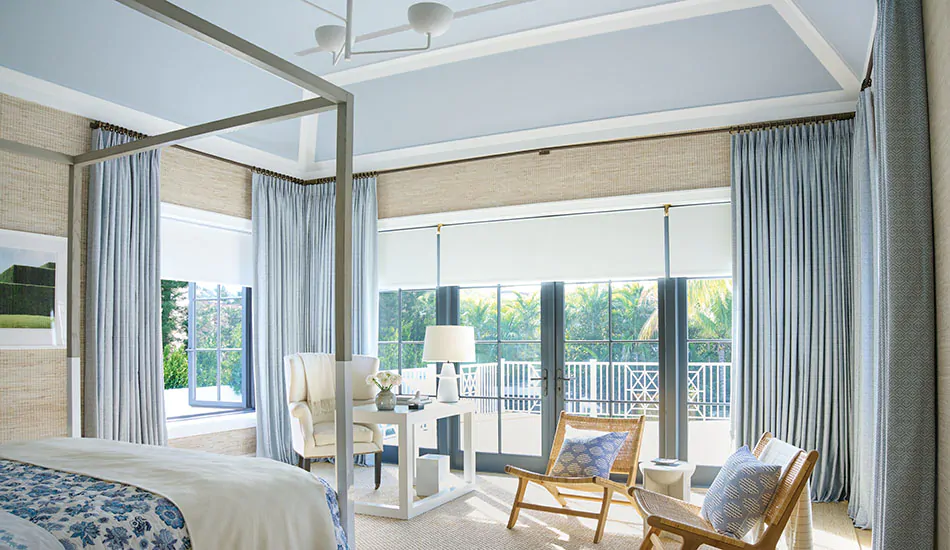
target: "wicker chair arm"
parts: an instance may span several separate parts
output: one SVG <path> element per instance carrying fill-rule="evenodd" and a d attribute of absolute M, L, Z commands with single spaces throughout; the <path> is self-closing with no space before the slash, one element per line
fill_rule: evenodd
<path fill-rule="evenodd" d="M 573 477 L 551 476 L 537 473 L 529 471 L 509 465 L 505 466 L 505 472 L 516 477 L 539 483 L 546 483 L 560 485 L 583 484 L 594 484 L 597 478 L 592 476 L 590 477 Z"/>

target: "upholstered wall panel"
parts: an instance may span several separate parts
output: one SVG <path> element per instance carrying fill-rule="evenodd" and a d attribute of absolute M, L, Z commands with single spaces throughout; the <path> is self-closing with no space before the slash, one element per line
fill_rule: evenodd
<path fill-rule="evenodd" d="M 728 186 L 730 173 L 730 142 L 728 132 L 711 132 L 689 135 L 652 138 L 551 150 L 549 154 L 525 153 L 410 169 L 381 174 L 378 178 L 379 216 L 383 218 L 523 204 Z"/>
<path fill-rule="evenodd" d="M 950 461 L 950 4 L 945 0 L 923 0 L 928 79 L 934 222 L 938 365 L 938 464 L 943 465 L 938 469 L 937 514 L 937 547 L 943 550 L 950 550 L 950 471 L 946 466 Z"/>
<path fill-rule="evenodd" d="M 169 445 L 176 448 L 196 450 L 231 455 L 256 455 L 256 428 L 247 428 L 179 438 L 169 440 Z"/>
<path fill-rule="evenodd" d="M 243 167 L 179 148 L 168 148 L 163 151 L 161 163 L 161 201 L 179 205 L 248 219 L 251 217 L 251 171 Z"/>

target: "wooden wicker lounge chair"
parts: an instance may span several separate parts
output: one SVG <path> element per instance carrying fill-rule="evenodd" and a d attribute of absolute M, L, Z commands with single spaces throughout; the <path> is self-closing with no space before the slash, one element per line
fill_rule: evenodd
<path fill-rule="evenodd" d="M 609 508 L 612 503 L 636 505 L 628 490 L 636 483 L 639 453 L 646 417 L 632 418 L 597 418 L 561 412 L 556 433 L 545 474 L 534 473 L 508 465 L 505 469 L 507 473 L 520 478 L 508 525 L 509 530 L 515 526 L 521 509 L 540 511 L 598 520 L 593 543 L 598 543 L 602 539 Z M 563 477 L 549 475 L 562 448 L 567 427 L 579 430 L 601 432 L 625 432 L 629 434 L 611 468 L 611 473 L 626 475 L 626 481 L 622 483 L 599 477 Z M 537 483 L 543 487 L 561 504 L 562 508 L 526 503 L 523 500 L 528 482 Z M 597 512 L 569 509 L 567 499 L 575 499 L 601 502 L 601 510 Z M 614 491 L 626 496 L 625 501 L 612 501 Z M 572 491 L 600 493 L 600 496 L 578 494 Z M 573 492 L 564 493 L 559 489 L 569 489 Z"/>
<path fill-rule="evenodd" d="M 765 529 L 755 541 L 750 543 L 718 533 L 713 526 L 700 515 L 700 507 L 677 499 L 635 487 L 628 490 L 640 508 L 650 529 L 639 550 L 664 549 L 659 537 L 664 532 L 678 535 L 683 538 L 682 550 L 695 550 L 703 545 L 726 550 L 761 549 L 775 549 L 797 502 L 813 470 L 818 457 L 817 451 L 800 451 L 786 470 L 764 517 Z M 759 441 L 753 452 L 758 458 L 773 435 L 767 432 Z"/>

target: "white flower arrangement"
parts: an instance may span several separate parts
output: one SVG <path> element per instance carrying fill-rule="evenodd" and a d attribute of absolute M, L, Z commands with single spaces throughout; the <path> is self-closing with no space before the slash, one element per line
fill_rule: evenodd
<path fill-rule="evenodd" d="M 371 383 L 376 385 L 381 391 L 389 391 L 392 387 L 400 385 L 403 381 L 401 376 L 397 372 L 387 371 L 382 371 L 375 374 L 367 376 L 366 380 L 367 384 Z"/>

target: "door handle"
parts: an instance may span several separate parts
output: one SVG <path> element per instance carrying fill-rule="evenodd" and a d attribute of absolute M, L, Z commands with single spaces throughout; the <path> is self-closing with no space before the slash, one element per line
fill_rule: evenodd
<path fill-rule="evenodd" d="M 548 387 L 547 368 L 541 370 L 541 377 L 532 377 L 528 379 L 531 381 L 541 381 L 542 396 L 546 396 L 548 392 Z"/>

